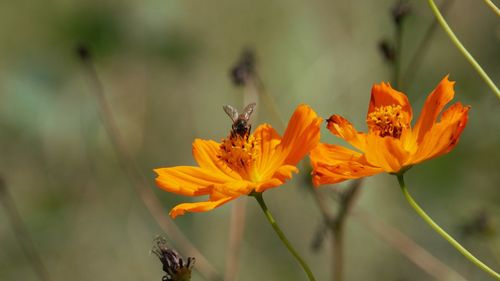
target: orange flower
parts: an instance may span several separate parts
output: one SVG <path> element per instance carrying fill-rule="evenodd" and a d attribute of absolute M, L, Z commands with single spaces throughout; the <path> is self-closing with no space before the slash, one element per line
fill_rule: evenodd
<path fill-rule="evenodd" d="M 319 143 L 321 120 L 311 108 L 305 105 L 301 105 L 295 110 L 282 139 L 273 128 L 266 124 L 259 126 L 254 133 L 243 136 L 236 134 L 231 134 L 220 143 L 210 140 L 196 139 L 193 144 L 193 156 L 200 167 L 182 166 L 154 169 L 158 176 L 156 180 L 157 185 L 167 191 L 188 196 L 208 195 L 208 201 L 180 204 L 173 208 L 169 214 L 174 218 L 187 212 L 203 212 L 211 210 L 243 195 L 247 195 L 253 192 L 262 192 L 268 189 L 279 186 L 292 177 L 292 172 L 298 172 L 296 165 L 309 151 Z"/>
<path fill-rule="evenodd" d="M 317 185 L 335 183 L 346 180 L 370 176 L 381 172 L 396 173 L 403 171 L 415 164 L 445 154 L 452 150 L 457 143 L 460 135 L 467 123 L 469 106 L 463 106 L 460 102 L 456 103 L 444 111 L 437 122 L 438 116 L 446 104 L 454 98 L 453 82 L 449 81 L 447 75 L 439 84 L 433 92 L 428 96 L 421 114 L 415 126 L 411 128 L 412 110 L 407 98 L 404 94 L 395 90 L 387 83 L 376 84 L 372 88 L 370 103 L 366 120 L 368 127 L 368 133 L 359 132 L 355 130 L 352 124 L 340 116 L 334 115 L 327 120 L 327 127 L 332 133 L 348 142 L 360 152 L 339 146 L 320 143 L 316 148 L 311 151 L 311 161 L 313 165 L 313 183 Z"/>

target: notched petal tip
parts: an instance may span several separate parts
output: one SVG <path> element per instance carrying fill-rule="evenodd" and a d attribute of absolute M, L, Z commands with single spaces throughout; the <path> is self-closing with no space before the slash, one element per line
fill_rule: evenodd
<path fill-rule="evenodd" d="M 333 134 L 343 139 L 358 149 L 362 151 L 365 149 L 365 142 L 366 136 L 364 133 L 358 132 L 350 122 L 346 119 L 341 116 L 337 115 L 333 115 L 327 119 L 327 129 Z"/>
<path fill-rule="evenodd" d="M 326 126 L 329 131 L 333 134 L 337 136 L 345 139 L 347 136 L 347 138 L 352 137 L 352 134 L 356 132 L 352 124 L 346 119 L 341 116 L 334 114 L 328 118 L 326 122 L 327 122 Z"/>
<path fill-rule="evenodd" d="M 417 143 L 421 143 L 426 134 L 429 132 L 434 125 L 440 113 L 446 105 L 453 99 L 455 94 L 454 90 L 454 86 L 455 82 L 449 80 L 449 75 L 446 75 L 439 83 L 436 87 L 428 96 L 426 100 L 423 108 L 419 118 L 413 130 L 417 138 Z"/>
<path fill-rule="evenodd" d="M 457 102 L 444 111 L 439 121 L 431 127 L 419 144 L 418 150 L 416 152 L 412 157 L 412 163 L 415 164 L 430 159 L 443 155 L 451 151 L 458 143 L 460 137 L 467 124 L 470 106 L 464 106 L 459 102 Z"/>
<path fill-rule="evenodd" d="M 173 218 L 183 215 L 187 212 L 206 212 L 218 207 L 238 197 L 225 197 L 217 200 L 189 203 L 183 203 L 176 206 L 168 213 Z"/>
<path fill-rule="evenodd" d="M 169 212 L 170 217 L 173 219 L 174 219 L 178 216 L 181 216 L 185 214 L 185 210 L 184 209 L 174 208 Z"/>

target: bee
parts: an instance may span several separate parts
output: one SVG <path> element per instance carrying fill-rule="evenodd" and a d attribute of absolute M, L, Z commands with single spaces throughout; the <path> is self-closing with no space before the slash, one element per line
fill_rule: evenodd
<path fill-rule="evenodd" d="M 250 133 L 251 129 L 251 125 L 249 122 L 250 117 L 256 107 L 256 103 L 250 103 L 245 107 L 241 113 L 233 107 L 229 105 L 222 106 L 224 110 L 233 122 L 231 132 L 231 137 L 239 136 L 245 138 L 247 138 Z"/>

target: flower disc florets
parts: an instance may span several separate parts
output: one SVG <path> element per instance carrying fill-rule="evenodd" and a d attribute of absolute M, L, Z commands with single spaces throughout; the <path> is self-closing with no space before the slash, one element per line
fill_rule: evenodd
<path fill-rule="evenodd" d="M 238 172 L 245 171 L 250 168 L 255 159 L 257 155 L 256 142 L 257 142 L 254 136 L 241 136 L 236 134 L 232 134 L 227 138 L 222 140 L 220 147 L 220 151 L 218 157 L 221 160 L 231 169 Z"/>

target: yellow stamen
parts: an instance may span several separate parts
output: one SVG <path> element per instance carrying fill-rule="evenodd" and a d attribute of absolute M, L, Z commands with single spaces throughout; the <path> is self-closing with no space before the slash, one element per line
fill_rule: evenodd
<path fill-rule="evenodd" d="M 234 134 L 223 140 L 220 146 L 220 151 L 218 157 L 227 164 L 227 166 L 238 173 L 243 174 L 249 175 L 250 168 L 256 157 L 257 153 L 255 145 L 256 145 L 256 140 L 254 136 L 242 136 Z"/>
<path fill-rule="evenodd" d="M 408 113 L 402 110 L 402 107 L 399 105 L 390 105 L 388 106 L 383 106 L 375 108 L 375 110 L 368 115 L 367 119 L 367 123 L 369 128 L 371 132 L 378 134 L 380 137 L 384 137 L 388 136 L 400 139 L 403 130 L 409 127 L 408 117 Z"/>

